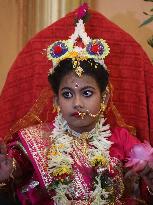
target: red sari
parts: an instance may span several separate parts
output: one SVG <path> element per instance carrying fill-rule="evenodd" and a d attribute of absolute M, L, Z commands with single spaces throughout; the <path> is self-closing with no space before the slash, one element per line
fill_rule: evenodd
<path fill-rule="evenodd" d="M 47 191 L 46 187 L 52 183 L 52 178 L 47 171 L 46 167 L 47 161 L 46 148 L 51 146 L 49 137 L 43 134 L 44 130 L 44 125 L 40 124 L 20 131 L 17 141 L 22 143 L 23 147 L 17 143 L 10 144 L 9 152 L 11 156 L 15 158 L 19 164 L 22 170 L 23 174 L 23 179 L 22 183 L 17 186 L 17 190 L 18 196 L 20 200 L 23 205 L 28 205 L 29 203 L 33 205 L 50 205 L 54 204 L 53 197 L 55 195 L 54 191 Z M 75 178 L 75 182 L 72 187 L 74 199 L 76 202 L 71 204 L 88 204 L 84 202 L 84 196 L 92 190 L 92 182 L 93 170 L 88 164 L 85 158 L 80 157 L 81 155 L 78 150 L 73 150 L 73 156 L 79 161 L 79 165 L 76 160 L 74 166 L 73 166 Z M 123 165 L 133 145 L 139 143 L 139 141 L 128 133 L 128 131 L 122 128 L 116 128 L 112 133 L 109 139 L 113 143 L 109 151 L 112 158 L 116 160 L 116 162 Z M 141 204 L 140 201 L 134 200 L 130 198 L 124 197 L 124 203 L 128 205 L 133 204 Z M 116 205 L 122 204 L 123 199 L 116 201 Z"/>

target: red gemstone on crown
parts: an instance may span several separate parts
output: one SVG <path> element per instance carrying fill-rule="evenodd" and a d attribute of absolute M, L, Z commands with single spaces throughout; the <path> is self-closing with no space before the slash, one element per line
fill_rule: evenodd
<path fill-rule="evenodd" d="M 100 51 L 99 45 L 95 45 L 97 44 L 93 45 L 92 45 L 90 49 L 92 51 L 90 52 L 97 53 Z"/>
<path fill-rule="evenodd" d="M 76 42 L 75 42 L 74 46 L 79 46 L 77 47 L 84 48 L 85 47 L 84 43 L 83 43 L 81 38 L 77 38 Z"/>
<path fill-rule="evenodd" d="M 54 47 L 54 53 L 56 54 L 60 54 L 62 52 L 62 48 L 58 45 Z"/>

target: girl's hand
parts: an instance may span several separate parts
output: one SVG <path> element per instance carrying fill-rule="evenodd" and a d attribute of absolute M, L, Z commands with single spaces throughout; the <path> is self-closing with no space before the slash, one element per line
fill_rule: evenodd
<path fill-rule="evenodd" d="M 13 166 L 12 159 L 7 156 L 6 150 L 6 146 L 2 140 L 0 138 L 0 183 L 4 182 L 9 179 L 10 176 L 12 172 L 13 168 Z"/>
<path fill-rule="evenodd" d="M 142 161 L 142 162 L 137 163 L 135 166 L 126 173 L 125 178 L 128 177 L 130 177 L 134 175 L 138 175 L 142 177 L 149 188 L 153 193 L 153 162 Z"/>
<path fill-rule="evenodd" d="M 142 177 L 149 188 L 150 189 L 152 190 L 150 190 L 153 194 L 153 162 L 148 162 L 150 163 L 147 163 L 146 167 L 139 173 L 141 177 Z"/>

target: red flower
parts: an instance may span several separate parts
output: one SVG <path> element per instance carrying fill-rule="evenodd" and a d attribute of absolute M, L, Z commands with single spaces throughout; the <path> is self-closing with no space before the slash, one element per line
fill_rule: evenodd
<path fill-rule="evenodd" d="M 89 4 L 85 3 L 78 8 L 77 18 L 78 20 L 83 18 L 86 14 L 88 10 L 88 5 Z"/>
<path fill-rule="evenodd" d="M 59 54 L 63 51 L 62 50 L 61 46 L 58 45 L 54 47 L 54 52 L 55 54 Z"/>
<path fill-rule="evenodd" d="M 100 48 L 99 49 L 99 45 L 95 44 L 91 46 L 91 51 L 94 53 L 98 53 Z"/>
<path fill-rule="evenodd" d="M 79 38 L 75 41 L 77 42 L 73 45 L 75 46 L 79 46 L 77 47 L 84 48 L 85 47 L 84 43 L 83 43 L 81 38 Z"/>

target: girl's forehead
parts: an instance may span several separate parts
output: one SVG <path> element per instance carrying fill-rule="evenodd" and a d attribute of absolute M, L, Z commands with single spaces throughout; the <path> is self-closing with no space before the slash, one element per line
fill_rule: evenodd
<path fill-rule="evenodd" d="M 63 77 L 63 78 L 60 84 L 60 88 L 64 87 L 68 87 L 77 88 L 87 86 L 97 87 L 98 86 L 96 81 L 93 76 L 87 75 L 85 74 L 80 77 L 79 77 L 74 73 L 72 72 L 70 73 Z"/>

